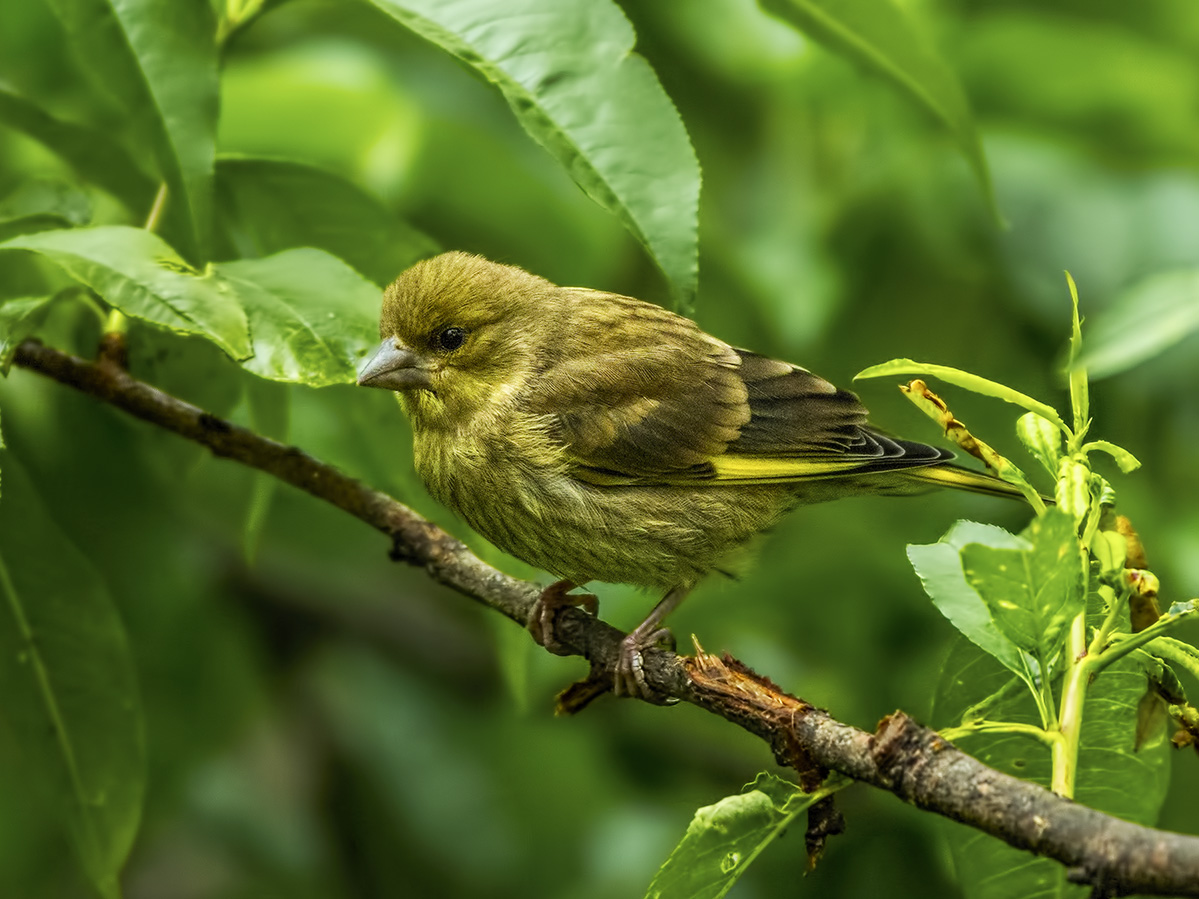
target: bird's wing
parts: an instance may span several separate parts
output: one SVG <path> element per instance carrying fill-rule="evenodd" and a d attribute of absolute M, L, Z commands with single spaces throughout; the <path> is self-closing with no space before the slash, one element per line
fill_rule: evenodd
<path fill-rule="evenodd" d="M 865 427 L 866 411 L 855 396 L 803 369 L 730 347 L 700 330 L 693 322 L 653 305 L 612 295 L 587 292 L 556 362 L 547 365 L 536 381 L 537 410 L 552 417 L 577 477 L 598 484 L 657 484 L 776 483 L 928 465 L 951 457 L 950 453 L 920 444 L 892 439 Z M 594 317 L 584 312 L 599 305 Z"/>
<path fill-rule="evenodd" d="M 570 459 L 584 477 L 618 482 L 654 482 L 691 476 L 711 478 L 711 459 L 724 453 L 750 419 L 747 390 L 737 371 L 741 360 L 732 348 L 701 331 L 692 321 L 651 304 L 615 295 L 572 289 L 578 305 L 571 317 L 569 331 L 560 335 L 553 358 L 538 375 L 529 397 L 535 411 L 553 418 L 555 435 L 564 443 Z"/>
<path fill-rule="evenodd" d="M 854 393 L 840 389 L 815 374 L 796 366 L 738 349 L 741 362 L 738 372 L 747 389 L 747 401 L 752 417 L 741 429 L 738 439 L 730 443 L 722 455 L 711 460 L 716 481 L 758 483 L 798 481 L 842 475 L 866 474 L 932 465 L 954 458 L 951 452 L 921 443 L 893 438 L 866 425 L 866 410 Z"/>

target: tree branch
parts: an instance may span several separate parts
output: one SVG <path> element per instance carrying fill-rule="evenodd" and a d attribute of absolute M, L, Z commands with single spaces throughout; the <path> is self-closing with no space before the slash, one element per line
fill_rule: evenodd
<path fill-rule="evenodd" d="M 806 790 L 815 787 L 831 769 L 890 792 L 908 802 L 976 828 L 1015 846 L 1056 860 L 1068 867 L 1071 880 L 1092 885 L 1097 896 L 1134 893 L 1199 897 L 1199 838 L 1138 826 L 1064 799 L 1039 786 L 990 769 L 899 711 L 883 720 L 874 735 L 839 722 L 823 711 L 789 695 L 729 657 L 717 658 L 697 648 L 696 657 L 684 658 L 663 650 L 646 650 L 644 671 L 648 683 L 664 696 L 694 704 L 732 722 L 765 740 L 781 763 L 796 769 Z M 130 376 L 118 366 L 102 361 L 97 365 L 29 340 L 17 347 L 14 364 L 52 378 L 207 447 L 215 454 L 263 470 L 357 517 L 391 538 L 394 558 L 424 568 L 432 578 L 524 625 L 540 588 L 513 578 L 480 561 L 465 545 L 398 502 L 302 452 L 207 413 Z M 573 711 L 607 690 L 623 632 L 575 608 L 560 609 L 555 633 L 566 654 L 582 655 L 591 662 L 592 676 L 560 696 L 562 708 Z"/>

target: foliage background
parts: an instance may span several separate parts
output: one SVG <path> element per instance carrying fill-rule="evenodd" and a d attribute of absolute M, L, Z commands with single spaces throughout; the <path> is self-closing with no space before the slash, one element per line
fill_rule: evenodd
<path fill-rule="evenodd" d="M 574 721 L 551 718 L 551 696 L 582 668 L 535 650 L 525 634 L 388 560 L 382 538 L 287 487 L 272 493 L 252 474 L 30 374 L 15 370 L 0 387 L 5 439 L 54 520 L 107 583 L 129 633 L 145 708 L 149 778 L 142 828 L 125 876 L 127 896 L 223 897 L 440 895 L 598 897 L 640 895 L 697 808 L 737 790 L 770 762 L 758 742 L 694 710 L 603 701 Z M 972 173 L 945 131 L 890 86 L 821 49 L 744 0 L 684 0 L 668 4 L 623 3 L 644 54 L 679 108 L 703 167 L 698 320 L 729 341 L 800 362 L 843 385 L 866 365 L 899 355 L 965 367 L 1042 397 L 1065 397 L 1056 372 L 1069 318 L 1062 268 L 1073 272 L 1093 323 L 1122 308 L 1137 326 L 1137 287 L 1150 275 L 1199 266 L 1199 9 L 1186 2 L 908 2 L 962 78 L 983 135 L 1006 230 L 997 229 Z M 385 234 L 414 226 L 442 247 L 469 249 L 552 278 L 669 302 L 668 286 L 637 243 L 522 132 L 501 96 L 468 69 L 363 4 L 290 0 L 231 38 L 223 61 L 219 151 L 305 160 L 355 182 L 386 208 Z M 694 631 L 708 649 L 727 649 L 793 692 L 864 728 L 897 707 L 924 718 L 954 632 L 925 598 L 903 555 L 904 544 L 933 542 L 959 516 L 1020 528 L 1024 512 L 999 500 L 934 494 L 913 500 L 860 499 L 799 511 L 763 544 L 758 569 L 739 583 L 708 583 L 672 621 L 683 642 Z M 466 528 L 429 501 L 414 478 L 404 421 L 382 391 L 262 386 L 205 343 L 134 328 L 132 371 L 206 407 L 278 431 L 268 412 L 291 404 L 288 439 L 407 502 L 461 536 Z M 1199 583 L 1199 481 L 1191 450 L 1199 439 L 1195 335 L 1140 366 L 1098 383 L 1092 395 L 1100 436 L 1132 449 L 1146 466 L 1117 487 L 1171 599 L 1191 596 Z M 954 895 L 956 887 L 938 836 L 949 825 L 863 789 L 841 794 L 850 829 L 805 883 L 798 833 L 763 855 L 732 895 L 831 894 Z M 36 898 L 86 894 L 53 818 L 23 775 L 12 734 L 0 732 L 0 894 Z M 41 2 L 0 3 L 0 78 L 65 117 L 103 125 L 118 114 L 88 88 L 55 17 Z M 75 180 L 63 163 L 17 131 L 0 126 L 0 198 L 33 174 L 61 187 Z M 348 248 L 346 259 L 382 285 L 420 250 L 411 236 Z M 1010 410 L 976 397 L 948 395 L 958 417 L 1016 457 Z M 1199 765 L 1179 755 L 1161 826 L 1195 833 Z M 860 391 L 883 427 L 931 440 L 931 427 L 884 384 L 867 382 Z M 39 289 L 37 264 L 9 255 L 0 260 L 0 292 L 7 298 Z M 93 321 L 54 312 L 55 342 L 89 355 L 98 334 Z M 623 588 L 602 588 L 605 618 L 632 626 L 652 600 Z M 130 222 L 112 198 L 89 188 L 93 222 Z M 218 227 L 217 259 L 247 251 Z M 534 574 L 475 541 L 480 553 L 513 573 Z M 25 475 L 6 466 L 5 489 Z"/>

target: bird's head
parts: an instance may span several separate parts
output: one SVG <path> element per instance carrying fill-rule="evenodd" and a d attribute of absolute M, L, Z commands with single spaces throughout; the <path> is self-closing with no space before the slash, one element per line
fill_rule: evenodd
<path fill-rule="evenodd" d="M 514 395 L 537 365 L 537 347 L 546 344 L 542 336 L 553 327 L 552 305 L 545 302 L 556 288 L 551 283 L 514 267 L 501 265 L 467 253 L 449 252 L 418 263 L 401 274 L 384 292 L 380 326 L 381 344 L 359 370 L 357 384 L 399 391 L 402 404 L 418 427 L 460 427 L 480 410 L 503 407 L 503 394 Z"/>

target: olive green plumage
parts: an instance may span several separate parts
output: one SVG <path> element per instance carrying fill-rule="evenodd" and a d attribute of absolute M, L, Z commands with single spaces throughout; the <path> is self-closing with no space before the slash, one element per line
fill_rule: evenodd
<path fill-rule="evenodd" d="M 380 326 L 383 343 L 360 373 L 360 384 L 395 389 L 413 427 L 416 468 L 431 494 L 505 551 L 578 586 L 592 580 L 627 583 L 670 591 L 670 600 L 629 637 L 629 661 L 616 683 L 629 691 L 640 688 L 637 652 L 670 609 L 707 573 L 734 565 L 742 547 L 795 506 L 854 494 L 917 492 L 932 483 L 1011 496 L 1017 492 L 1000 480 L 945 464 L 952 454 L 923 444 L 893 439 L 869 428 L 859 399 L 801 368 L 739 350 L 705 333 L 691 320 L 635 299 L 587 289 L 559 287 L 521 270 L 455 251 L 421 262 L 406 271 L 385 291 Z"/>

